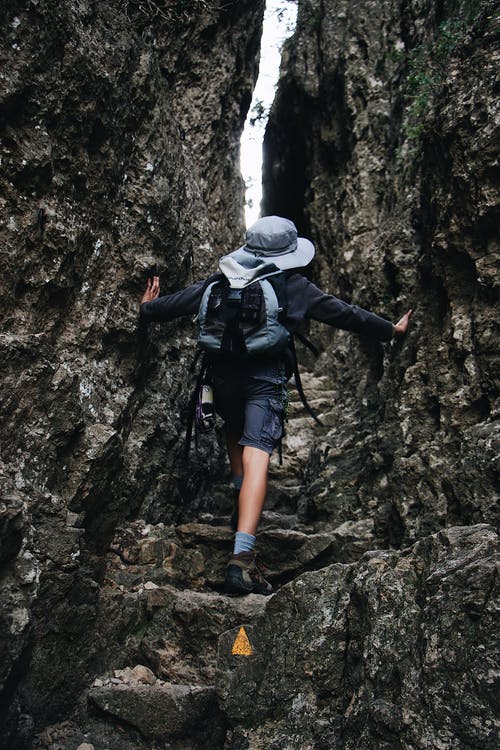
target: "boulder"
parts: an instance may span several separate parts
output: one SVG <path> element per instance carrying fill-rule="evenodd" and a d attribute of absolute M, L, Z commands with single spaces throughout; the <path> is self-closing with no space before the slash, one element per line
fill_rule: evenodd
<path fill-rule="evenodd" d="M 217 698 L 213 687 L 180 685 L 119 685 L 90 689 L 89 701 L 101 711 L 138 729 L 143 736 L 152 740 L 164 740 L 177 737 L 203 737 L 207 747 L 219 745 L 225 733 L 223 720 L 218 708 Z"/>
<path fill-rule="evenodd" d="M 221 707 L 231 725 L 238 729 L 228 747 L 235 750 L 244 736 L 250 750 L 262 747 L 310 747 L 334 750 L 370 750 L 374 748 L 412 750 L 431 746 L 450 750 L 477 747 L 494 750 L 499 730 L 496 702 L 499 681 L 496 619 L 499 549 L 497 533 L 487 525 L 446 529 L 402 551 L 368 552 L 359 562 L 348 565 L 335 564 L 318 571 L 303 574 L 282 588 L 269 602 L 264 619 L 243 626 L 251 648 L 244 650 L 234 648 L 242 626 L 230 630 L 219 639 L 217 684 Z"/>

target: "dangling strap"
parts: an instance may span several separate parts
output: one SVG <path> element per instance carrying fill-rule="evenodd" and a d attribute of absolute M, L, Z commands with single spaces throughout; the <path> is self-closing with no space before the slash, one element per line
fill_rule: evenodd
<path fill-rule="evenodd" d="M 208 365 L 205 355 L 203 356 L 201 366 L 196 381 L 195 387 L 189 400 L 188 417 L 186 428 L 186 434 L 184 446 L 184 457 L 188 459 L 192 439 L 193 427 L 195 424 L 195 416 L 196 404 L 199 390 L 205 377 Z M 195 367 L 203 351 L 198 350 L 193 361 L 193 370 Z M 195 439 L 197 442 L 197 432 L 195 428 Z"/>
<path fill-rule="evenodd" d="M 303 405 L 312 418 L 320 425 L 324 426 L 323 424 L 314 411 L 308 403 L 304 393 L 300 377 L 294 340 L 292 335 L 290 339 L 290 349 L 292 353 L 293 361 L 293 370 L 296 387 Z"/>
<path fill-rule="evenodd" d="M 283 464 L 283 447 L 282 443 L 283 439 L 283 435 L 279 440 L 278 445 L 278 451 L 279 465 L 282 466 Z"/>
<path fill-rule="evenodd" d="M 315 357 L 319 357 L 319 351 L 311 341 L 302 334 L 297 331 L 292 334 L 307 348 L 310 350 Z"/>

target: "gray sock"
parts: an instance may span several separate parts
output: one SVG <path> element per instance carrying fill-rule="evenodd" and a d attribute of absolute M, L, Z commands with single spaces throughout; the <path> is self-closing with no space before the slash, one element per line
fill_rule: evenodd
<path fill-rule="evenodd" d="M 244 532 L 236 532 L 234 542 L 234 547 L 233 554 L 238 554 L 241 552 L 249 552 L 253 551 L 255 545 L 256 537 L 252 535 L 248 534 Z"/>

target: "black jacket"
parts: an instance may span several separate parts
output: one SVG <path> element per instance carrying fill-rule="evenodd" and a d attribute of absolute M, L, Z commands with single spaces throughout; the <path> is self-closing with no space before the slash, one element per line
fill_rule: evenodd
<path fill-rule="evenodd" d="M 312 319 L 329 324 L 334 327 L 350 331 L 383 341 L 389 341 L 393 335 L 393 326 L 391 322 L 357 306 L 349 304 L 331 295 L 325 293 L 300 274 L 295 273 L 288 277 L 286 287 L 288 303 L 287 317 L 283 324 L 293 333 L 297 330 L 304 319 Z M 140 310 L 141 324 L 156 321 L 169 321 L 184 315 L 195 315 L 198 311 L 205 281 L 203 280 L 175 293 L 160 297 L 153 301 L 142 303 Z"/>

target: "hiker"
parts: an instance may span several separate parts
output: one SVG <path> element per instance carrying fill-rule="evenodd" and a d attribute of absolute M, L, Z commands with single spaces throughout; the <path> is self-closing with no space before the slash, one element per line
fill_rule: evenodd
<path fill-rule="evenodd" d="M 261 574 L 255 559 L 256 533 L 266 495 L 270 457 L 283 433 L 283 422 L 287 399 L 287 382 L 294 370 L 294 350 L 290 335 L 295 333 L 303 321 L 310 318 L 382 341 L 405 335 L 412 311 L 408 311 L 395 325 L 381 317 L 323 292 L 296 270 L 309 265 L 316 251 L 311 241 L 298 236 L 294 222 L 281 217 L 267 216 L 258 220 L 246 231 L 246 244 L 219 260 L 220 273 L 170 295 L 160 297 L 159 276 L 148 279 L 140 310 L 140 322 L 169 321 L 183 315 L 198 315 L 200 345 L 213 354 L 208 354 L 208 376 L 213 388 L 215 408 L 224 422 L 227 448 L 237 506 L 233 518 L 235 533 L 233 553 L 226 568 L 225 589 L 231 595 L 254 593 L 269 594 L 273 589 Z M 269 312 L 262 316 L 264 306 Z"/>

